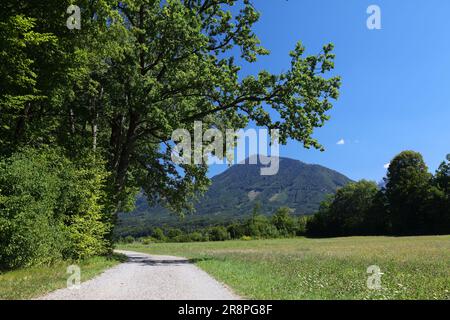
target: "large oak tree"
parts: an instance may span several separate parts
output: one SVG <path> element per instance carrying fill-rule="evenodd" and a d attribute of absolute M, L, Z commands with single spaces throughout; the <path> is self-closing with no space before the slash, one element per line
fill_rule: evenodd
<path fill-rule="evenodd" d="M 257 62 L 258 56 L 270 54 L 261 45 L 252 28 L 260 15 L 253 3 L 247 0 L 180 0 L 76 1 L 81 8 L 81 30 L 68 30 L 65 25 L 69 1 L 53 1 L 39 2 L 5 0 L 2 5 L 2 32 L 10 28 L 20 32 L 35 32 L 38 40 L 8 48 L 25 62 L 21 66 L 33 80 L 23 84 L 8 83 L 7 91 L 2 91 L 0 105 L 4 126 L 0 129 L 1 140 L 7 142 L 3 152 L 10 152 L 24 144 L 57 144 L 63 146 L 69 156 L 75 156 L 82 150 L 88 150 L 105 158 L 110 174 L 110 196 L 117 210 L 123 210 L 137 190 L 143 190 L 151 202 L 158 202 L 178 212 L 191 209 L 190 200 L 207 186 L 206 165 L 177 165 L 171 161 L 171 133 L 178 128 L 192 129 L 195 121 L 202 121 L 204 130 L 211 128 L 244 128 L 251 120 L 263 128 L 278 129 L 282 144 L 291 138 L 303 143 L 304 147 L 323 148 L 312 136 L 314 128 L 321 127 L 329 119 L 327 112 L 338 95 L 340 78 L 326 75 L 334 68 L 333 46 L 327 43 L 317 55 L 305 56 L 305 48 L 299 43 L 293 45 L 290 64 L 283 73 L 275 74 L 262 70 L 257 74 L 244 76 L 241 70 L 244 64 Z M 20 29 L 14 28 L 18 16 L 31 20 Z M 33 94 L 39 98 L 19 100 L 16 96 Z M 14 106 L 7 100 L 16 97 Z M 0 72 L 17 72 L 12 69 Z"/>

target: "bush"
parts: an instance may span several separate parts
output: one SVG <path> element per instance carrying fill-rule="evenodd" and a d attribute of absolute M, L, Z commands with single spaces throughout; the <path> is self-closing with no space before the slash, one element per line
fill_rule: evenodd
<path fill-rule="evenodd" d="M 127 244 L 129 244 L 135 242 L 135 238 L 133 236 L 129 235 L 127 236 L 124 238 L 123 237 L 123 242 Z"/>
<path fill-rule="evenodd" d="M 241 223 L 235 222 L 237 223 L 230 224 L 227 228 L 228 233 L 229 233 L 231 238 L 234 239 L 238 239 L 245 235 L 245 228 Z"/>
<path fill-rule="evenodd" d="M 229 240 L 230 238 L 230 236 L 227 230 L 224 226 L 218 226 L 210 228 L 209 232 L 209 240 L 212 241 L 222 241 Z"/>
<path fill-rule="evenodd" d="M 176 239 L 177 238 L 179 239 L 182 235 L 183 237 L 183 232 L 181 229 L 173 228 L 172 228 L 167 231 L 167 237 L 172 240 Z"/>
<path fill-rule="evenodd" d="M 0 162 L 0 268 L 14 268 L 42 264 L 48 264 L 58 259 L 65 258 L 71 258 L 78 259 L 104 253 L 109 250 L 110 243 L 104 240 L 104 236 L 109 230 L 109 226 L 106 220 L 101 202 L 104 174 L 92 162 L 92 166 L 82 170 L 74 163 L 65 158 L 59 150 L 53 150 L 45 148 L 38 150 L 29 148 L 16 153 L 9 158 Z"/>
<path fill-rule="evenodd" d="M 201 232 L 193 232 L 188 235 L 188 236 L 189 241 L 196 242 L 200 242 L 205 241 L 205 239 Z"/>
<path fill-rule="evenodd" d="M 34 264 L 47 264 L 57 259 L 61 259 L 63 251 L 67 248 L 67 229 L 64 224 L 64 217 L 56 211 L 60 192 L 61 182 L 58 176 L 58 171 L 52 168 L 58 160 L 55 154 L 44 154 L 28 150 L 22 153 L 18 153 L 0 163 L 0 267 L 5 268 L 14 268 L 28 266 Z"/>
<path fill-rule="evenodd" d="M 150 244 L 155 242 L 155 240 L 151 237 L 147 237 L 142 239 L 141 238 L 141 243 L 144 245 L 150 245 Z"/>
<path fill-rule="evenodd" d="M 164 234 L 163 230 L 160 228 L 154 228 L 152 232 L 152 237 L 159 241 L 163 242 L 167 241 L 167 237 Z"/>
<path fill-rule="evenodd" d="M 68 257 L 76 259 L 84 259 L 96 255 L 102 255 L 108 253 L 112 246 L 110 242 L 107 238 L 112 227 L 112 221 L 107 218 L 106 211 L 108 206 L 103 202 L 106 197 L 104 186 L 107 174 L 102 163 L 93 158 L 85 158 L 81 167 L 77 165 L 73 166 L 67 165 L 61 169 L 64 185 L 61 196 L 61 203 L 65 200 L 66 206 L 58 210 L 66 216 L 65 221 L 68 225 L 69 239 L 69 247 L 67 253 Z"/>

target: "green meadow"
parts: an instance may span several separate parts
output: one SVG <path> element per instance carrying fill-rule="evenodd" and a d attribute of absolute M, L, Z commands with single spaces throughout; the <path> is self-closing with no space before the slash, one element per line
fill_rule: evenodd
<path fill-rule="evenodd" d="M 131 250 L 153 254 L 182 256 L 190 259 L 201 268 L 229 287 L 242 297 L 252 299 L 446 299 L 450 299 L 450 236 L 425 236 L 421 237 L 355 237 L 320 239 L 298 238 L 287 239 L 190 243 L 154 243 L 146 245 L 138 243 L 119 246 L 124 250 Z M 378 265 L 382 274 L 380 279 L 381 289 L 369 289 L 367 285 L 368 277 L 374 275 L 367 272 L 368 266 Z"/>

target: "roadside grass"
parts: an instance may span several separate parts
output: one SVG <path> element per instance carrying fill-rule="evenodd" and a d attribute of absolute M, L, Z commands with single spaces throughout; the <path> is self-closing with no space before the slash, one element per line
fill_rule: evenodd
<path fill-rule="evenodd" d="M 73 264 L 78 265 L 81 270 L 81 281 L 85 281 L 90 279 L 101 273 L 105 270 L 116 265 L 125 259 L 124 255 L 114 254 L 112 256 L 106 257 L 93 257 L 79 262 L 61 261 L 49 266 L 38 266 L 9 271 L 0 271 L 0 299 L 7 300 L 26 299 L 30 299 L 38 297 L 55 290 L 66 287 L 68 277 L 71 275 L 67 273 L 67 267 Z"/>
<path fill-rule="evenodd" d="M 425 236 L 423 237 L 358 237 L 323 239 L 309 239 L 305 238 L 194 243 L 162 243 L 145 245 L 138 243 L 121 245 L 120 249 L 156 254 L 182 256 L 192 259 L 201 268 L 220 281 L 231 287 L 237 294 L 250 299 L 450 299 L 450 236 Z M 379 266 L 382 273 L 380 290 L 367 289 L 368 276 L 367 268 L 372 265 Z"/>

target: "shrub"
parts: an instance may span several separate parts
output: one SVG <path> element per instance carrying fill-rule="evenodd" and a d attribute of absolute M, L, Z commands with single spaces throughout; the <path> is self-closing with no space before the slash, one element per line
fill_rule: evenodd
<path fill-rule="evenodd" d="M 123 239 L 123 241 L 124 243 L 129 244 L 135 242 L 135 238 L 133 236 L 129 235 L 127 236 Z"/>
<path fill-rule="evenodd" d="M 96 162 L 88 161 L 91 165 L 81 164 L 82 170 L 77 164 L 70 161 L 58 150 L 43 148 L 39 150 L 27 148 L 0 162 L 0 268 L 13 268 L 50 263 L 57 259 L 66 258 L 80 259 L 95 255 L 104 253 L 110 249 L 110 243 L 105 240 L 105 235 L 109 230 L 109 224 L 105 216 L 102 200 L 103 196 L 103 180 L 105 175 Z"/>
<path fill-rule="evenodd" d="M 167 237 L 172 240 L 176 239 L 174 238 L 179 238 L 183 235 L 183 231 L 180 229 L 174 228 L 172 228 L 167 231 Z"/>
<path fill-rule="evenodd" d="M 142 239 L 141 238 L 141 243 L 144 245 L 148 245 L 156 241 L 151 237 L 147 237 Z"/>
<path fill-rule="evenodd" d="M 52 168 L 58 160 L 56 154 L 44 153 L 39 153 L 32 150 L 26 150 L 0 162 L 0 267 L 5 268 L 12 268 L 28 266 L 34 264 L 47 264 L 62 257 L 62 253 L 67 247 L 67 229 L 64 224 L 64 217 L 56 209 L 58 205 L 59 191 L 61 184 L 57 171 Z"/>
<path fill-rule="evenodd" d="M 230 224 L 227 228 L 228 233 L 229 233 L 231 238 L 234 239 L 238 239 L 245 235 L 245 228 L 241 223 L 235 222 L 237 223 Z"/>
<path fill-rule="evenodd" d="M 188 237 L 189 241 L 197 242 L 201 242 L 206 240 L 205 239 L 203 235 L 201 234 L 203 233 L 197 232 L 194 232 L 190 233 Z"/>
<path fill-rule="evenodd" d="M 166 236 L 164 234 L 163 230 L 160 228 L 154 228 L 152 232 L 152 237 L 159 241 L 164 242 L 167 240 Z"/>
<path fill-rule="evenodd" d="M 62 169 L 62 178 L 65 183 L 62 192 L 61 198 L 65 199 L 67 205 L 59 210 L 66 216 L 65 221 L 68 226 L 69 238 L 69 248 L 67 252 L 68 257 L 76 259 L 82 259 L 97 255 L 105 254 L 110 251 L 112 246 L 107 237 L 112 227 L 112 223 L 105 213 L 107 206 L 103 201 L 106 197 L 104 186 L 107 174 L 102 163 L 93 158 L 85 158 L 82 165 L 68 166 Z"/>
<path fill-rule="evenodd" d="M 227 230 L 224 226 L 217 226 L 215 227 L 211 227 L 209 231 L 209 240 L 212 241 L 222 241 L 229 240 L 230 238 L 230 236 Z"/>

